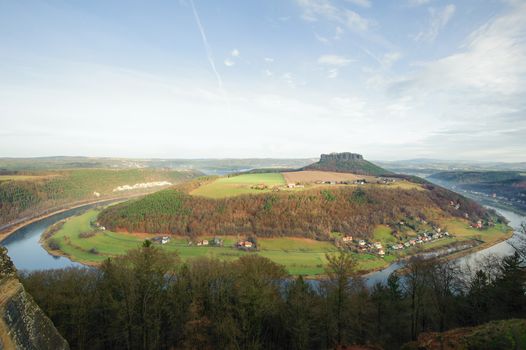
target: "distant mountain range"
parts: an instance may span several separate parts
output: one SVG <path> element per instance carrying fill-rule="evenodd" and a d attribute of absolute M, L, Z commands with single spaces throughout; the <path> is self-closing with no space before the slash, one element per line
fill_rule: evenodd
<path fill-rule="evenodd" d="M 526 162 L 518 162 L 514 163 L 491 161 L 484 162 L 472 161 L 446 160 L 428 159 L 413 159 L 411 160 L 387 161 L 375 161 L 376 164 L 394 172 L 400 173 L 404 173 L 426 177 L 434 173 L 445 171 L 526 171 Z"/>
<path fill-rule="evenodd" d="M 159 168 L 182 169 L 194 169 L 202 171 L 208 174 L 223 174 L 261 168 L 282 168 L 299 169 L 318 162 L 318 158 L 232 158 L 216 159 L 212 158 L 196 159 L 153 159 L 129 158 L 80 157 L 59 156 L 55 157 L 13 158 L 0 158 L 0 171 L 16 171 L 85 168 Z M 389 161 L 373 161 L 367 163 L 398 173 L 404 173 L 426 177 L 434 173 L 442 171 L 491 171 L 495 170 L 502 171 L 526 171 L 526 162 L 512 163 L 493 161 L 486 162 L 430 159 L 413 159 L 409 160 Z M 319 166 L 332 167 L 327 160 Z M 359 160 L 354 163 L 364 163 L 363 166 L 373 168 Z"/>

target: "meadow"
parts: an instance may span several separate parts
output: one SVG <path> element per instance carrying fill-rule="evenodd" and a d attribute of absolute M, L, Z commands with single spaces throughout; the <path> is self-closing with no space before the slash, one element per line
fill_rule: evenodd
<path fill-rule="evenodd" d="M 237 236 L 221 236 L 225 244 L 221 247 L 188 245 L 188 238 L 181 236 L 171 236 L 170 242 L 161 247 L 170 252 L 176 252 L 182 260 L 203 257 L 211 257 L 229 261 L 234 260 L 246 254 L 258 254 L 284 266 L 290 274 L 295 275 L 315 276 L 324 274 L 327 253 L 331 254 L 337 252 L 337 248 L 332 242 L 293 237 L 265 238 L 258 238 L 259 252 L 247 252 L 232 248 L 237 240 Z M 44 241 L 44 245 L 53 252 L 49 247 L 51 241 L 60 248 L 53 253 L 65 255 L 74 260 L 86 264 L 97 265 L 107 258 L 124 254 L 129 250 L 136 248 L 146 239 L 152 239 L 157 235 L 144 233 L 123 233 L 97 229 L 93 225 L 101 208 L 96 208 L 71 218 L 64 223 L 62 228 Z M 459 241 L 474 239 L 482 240 L 486 243 L 491 243 L 510 237 L 509 228 L 503 224 L 498 224 L 486 230 L 479 230 L 470 228 L 466 220 L 458 219 L 443 221 L 444 226 L 456 237 L 445 238 L 416 247 L 395 253 L 389 253 L 382 258 L 374 254 L 365 253 L 355 254 L 358 264 L 357 269 L 363 272 L 384 268 L 399 258 L 424 250 L 435 249 Z M 385 225 L 378 225 L 373 232 L 373 240 L 381 242 L 386 248 L 397 241 L 391 234 L 391 229 Z M 200 237 L 200 239 L 212 240 L 213 236 Z M 92 233 L 85 238 L 81 238 L 88 232 Z"/>
<path fill-rule="evenodd" d="M 236 259 L 247 254 L 258 254 L 285 266 L 288 272 L 293 275 L 299 275 L 314 276 L 323 274 L 326 261 L 325 254 L 338 252 L 336 246 L 331 242 L 300 238 L 289 237 L 285 238 L 258 238 L 259 252 L 245 252 L 232 247 L 238 239 L 234 236 L 221 237 L 224 241 L 224 247 L 204 246 L 188 246 L 188 238 L 179 236 L 172 236 L 170 242 L 161 246 L 165 250 L 177 253 L 182 260 L 201 257 L 212 257 L 228 261 Z M 123 254 L 141 245 L 144 240 L 156 237 L 156 235 L 140 233 L 124 233 L 98 230 L 92 225 L 101 209 L 91 209 L 84 213 L 71 218 L 64 223 L 61 229 L 54 233 L 52 237 L 45 239 L 43 243 L 51 253 L 65 255 L 73 260 L 83 263 L 93 265 L 99 264 L 107 258 Z M 370 254 L 356 254 L 359 270 L 368 271 L 384 267 L 397 258 L 393 256 L 383 258 Z M 60 248 L 54 251 L 49 248 L 51 240 Z M 94 232 L 92 236 L 81 239 L 81 233 Z M 200 238 L 211 240 L 213 236 Z"/>
<path fill-rule="evenodd" d="M 285 179 L 281 173 L 263 173 L 259 174 L 250 174 L 234 175 L 226 177 L 222 177 L 210 183 L 205 184 L 190 192 L 193 195 L 211 198 L 222 198 L 245 194 L 252 194 L 263 193 L 271 191 L 273 186 L 281 186 L 285 185 Z M 253 188 L 258 185 L 264 185 L 268 188 L 260 189 Z"/>

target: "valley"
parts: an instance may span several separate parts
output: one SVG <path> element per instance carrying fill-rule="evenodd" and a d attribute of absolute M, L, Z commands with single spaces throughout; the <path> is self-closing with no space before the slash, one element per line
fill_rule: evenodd
<path fill-rule="evenodd" d="M 409 177 L 368 175 L 317 170 L 300 170 L 268 173 L 261 172 L 236 174 L 219 177 L 202 177 L 130 202 L 92 209 L 85 213 L 57 224 L 44 234 L 43 243 L 51 254 L 62 255 L 84 264 L 97 265 L 109 257 L 119 256 L 138 246 L 146 239 L 158 242 L 164 251 L 175 252 L 184 260 L 206 257 L 230 261 L 245 255 L 257 254 L 284 266 L 290 274 L 317 277 L 324 275 L 327 257 L 343 249 L 354 254 L 358 262 L 357 270 L 364 273 L 385 268 L 395 261 L 418 254 L 448 251 L 462 254 L 487 247 L 509 238 L 513 232 L 499 216 L 454 193 L 423 182 L 414 182 Z M 245 247 L 244 241 L 250 241 L 250 248 Z"/>

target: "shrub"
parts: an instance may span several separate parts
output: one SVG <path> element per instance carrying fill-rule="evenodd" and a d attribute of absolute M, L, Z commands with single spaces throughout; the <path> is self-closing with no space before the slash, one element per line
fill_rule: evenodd
<path fill-rule="evenodd" d="M 53 238 L 48 241 L 48 247 L 52 250 L 59 250 L 60 248 L 60 244 L 57 239 Z"/>
<path fill-rule="evenodd" d="M 95 236 L 96 232 L 94 231 L 90 231 L 88 232 L 83 232 L 79 233 L 78 237 L 82 239 L 89 238 Z"/>

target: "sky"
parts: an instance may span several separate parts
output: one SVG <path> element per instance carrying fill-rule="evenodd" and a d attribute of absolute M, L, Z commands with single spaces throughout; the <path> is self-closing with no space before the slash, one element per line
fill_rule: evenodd
<path fill-rule="evenodd" d="M 315 157 L 321 153 L 351 151 L 363 154 L 367 159 L 388 160 L 423 158 L 474 160 L 526 161 L 526 1 L 480 0 L 445 1 L 433 0 L 166 0 L 16 1 L 0 0 L 0 157 L 25 157 L 54 155 L 159 158 L 233 158 L 258 157 L 292 158 Z"/>

